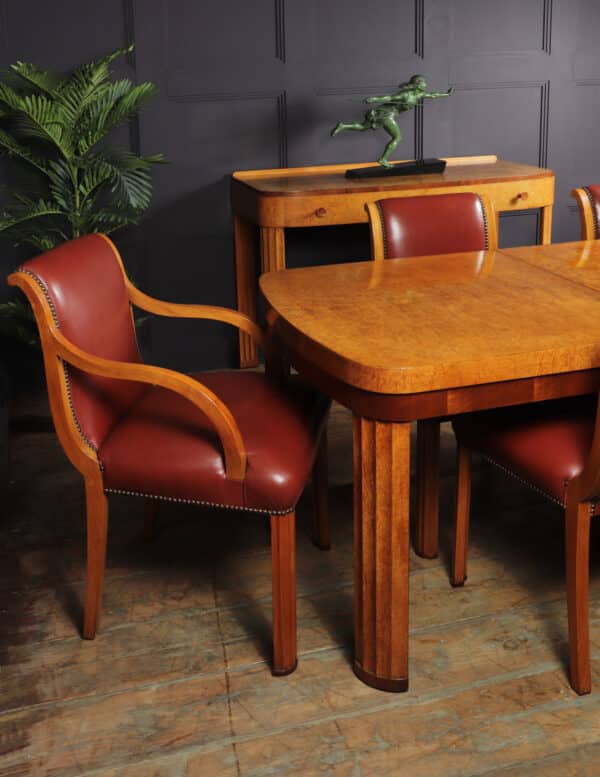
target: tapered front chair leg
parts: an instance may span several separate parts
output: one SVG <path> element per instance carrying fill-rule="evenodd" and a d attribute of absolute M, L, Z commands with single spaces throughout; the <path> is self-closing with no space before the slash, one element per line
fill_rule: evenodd
<path fill-rule="evenodd" d="M 297 665 L 296 598 L 295 539 L 295 513 L 291 512 L 285 515 L 274 515 L 270 516 L 271 532 L 272 567 L 273 607 L 273 665 L 272 674 L 277 675 L 285 675 L 294 671 Z"/>
<path fill-rule="evenodd" d="M 313 542 L 320 550 L 329 550 L 331 546 L 328 507 L 328 459 L 327 430 L 323 429 L 312 474 L 314 502 L 313 523 Z"/>
<path fill-rule="evenodd" d="M 457 471 L 455 517 L 453 552 L 451 575 L 451 582 L 453 586 L 463 586 L 466 579 L 467 554 L 468 550 L 470 509 L 471 477 L 471 452 L 459 443 L 457 447 Z"/>
<path fill-rule="evenodd" d="M 83 636 L 86 640 L 95 638 L 100 613 L 106 558 L 106 552 L 108 521 L 108 501 L 103 489 L 102 478 L 98 476 L 85 478 L 87 534 L 87 571 Z"/>
<path fill-rule="evenodd" d="M 579 694 L 588 694 L 591 690 L 590 647 L 589 642 L 589 547 L 591 514 L 589 502 L 567 504 L 566 515 L 566 540 L 565 544 L 566 560 L 567 598 L 569 642 L 569 670 L 571 686 Z"/>
<path fill-rule="evenodd" d="M 418 555 L 427 558 L 435 558 L 438 554 L 439 518 L 440 458 L 440 422 L 436 419 L 427 419 L 417 422 L 417 468 L 416 472 L 417 500 L 417 522 L 415 538 L 415 550 Z"/>

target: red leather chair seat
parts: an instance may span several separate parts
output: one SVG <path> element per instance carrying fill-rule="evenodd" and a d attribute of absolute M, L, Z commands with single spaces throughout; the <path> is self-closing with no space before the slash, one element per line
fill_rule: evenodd
<path fill-rule="evenodd" d="M 454 418 L 453 425 L 457 440 L 465 447 L 478 452 L 544 492 L 549 496 L 564 505 L 569 482 L 582 471 L 587 455 L 590 451 L 594 429 L 597 397 L 595 395 L 474 413 Z"/>
<path fill-rule="evenodd" d="M 289 391 L 282 392 L 262 374 L 249 372 L 214 372 L 191 376 L 200 380 L 226 404 L 239 426 L 248 455 L 247 475 L 244 481 L 228 481 L 225 477 L 221 448 L 214 430 L 202 412 L 184 398 L 159 387 L 151 387 L 133 405 L 110 433 L 100 448 L 99 457 L 104 468 L 104 483 L 107 491 L 131 492 L 183 501 L 187 500 L 273 513 L 287 513 L 293 509 L 309 476 L 315 458 L 319 432 L 329 406 L 329 400 L 297 378 L 290 379 Z"/>

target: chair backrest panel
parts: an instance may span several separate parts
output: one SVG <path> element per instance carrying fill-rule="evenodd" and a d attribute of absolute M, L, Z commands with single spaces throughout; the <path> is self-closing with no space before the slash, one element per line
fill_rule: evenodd
<path fill-rule="evenodd" d="M 438 195 L 384 199 L 377 202 L 383 230 L 384 258 L 392 258 L 484 250 L 488 249 L 488 229 L 485 210 L 479 196 L 474 193 L 455 193 Z"/>
<path fill-rule="evenodd" d="M 100 235 L 87 235 L 51 250 L 23 264 L 20 269 L 38 280 L 51 307 L 55 321 L 64 336 L 83 350 L 96 356 L 120 361 L 141 362 L 124 276 L 113 246 Z M 69 366 L 68 383 L 72 407 L 77 423 L 87 443 L 97 449 L 121 416 L 144 391 L 142 384 L 93 376 Z"/>

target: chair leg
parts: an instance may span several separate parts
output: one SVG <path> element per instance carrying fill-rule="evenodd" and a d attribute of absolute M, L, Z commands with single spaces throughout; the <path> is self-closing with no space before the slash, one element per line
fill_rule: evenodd
<path fill-rule="evenodd" d="M 273 616 L 273 675 L 279 676 L 289 674 L 294 671 L 297 665 L 296 600 L 295 540 L 295 513 L 291 512 L 285 515 L 274 515 L 270 516 L 272 559 Z"/>
<path fill-rule="evenodd" d="M 325 428 L 322 433 L 312 474 L 314 501 L 313 524 L 313 542 L 320 550 L 329 550 L 331 546 L 328 510 L 328 475 L 327 432 Z"/>
<path fill-rule="evenodd" d="M 589 502 L 567 504 L 566 517 L 566 536 L 565 547 L 566 557 L 567 603 L 568 619 L 570 680 L 572 688 L 580 695 L 590 693 L 591 689 L 590 649 L 589 640 L 589 548 L 591 515 Z"/>
<path fill-rule="evenodd" d="M 83 635 L 84 639 L 94 639 L 96 632 L 100 613 L 105 566 L 108 522 L 108 501 L 103 489 L 102 478 L 98 476 L 85 478 L 87 529 L 87 571 Z"/>
<path fill-rule="evenodd" d="M 147 499 L 144 508 L 144 523 L 143 534 L 144 540 L 149 541 L 153 540 L 156 536 L 157 532 L 157 520 L 160 504 L 158 500 L 152 499 Z"/>
<path fill-rule="evenodd" d="M 457 450 L 457 472 L 455 518 L 453 553 L 451 575 L 451 585 L 456 586 L 463 586 L 466 579 L 466 572 L 469 532 L 471 477 L 471 451 L 458 443 Z"/>
<path fill-rule="evenodd" d="M 435 558 L 438 554 L 439 516 L 439 492 L 440 470 L 439 463 L 440 441 L 440 423 L 435 419 L 427 419 L 417 423 L 417 523 L 415 539 L 415 550 L 418 555 L 427 558 Z"/>

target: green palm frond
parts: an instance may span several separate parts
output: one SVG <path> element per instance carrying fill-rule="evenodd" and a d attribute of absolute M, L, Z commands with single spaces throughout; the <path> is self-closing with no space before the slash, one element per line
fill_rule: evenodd
<path fill-rule="evenodd" d="M 10 66 L 11 71 L 31 87 L 41 91 L 50 96 L 55 96 L 57 86 L 61 83 L 60 78 L 50 71 L 45 71 L 38 69 L 34 64 L 18 61 Z"/>
<path fill-rule="evenodd" d="M 144 103 L 158 92 L 153 84 L 145 83 L 134 85 L 127 78 L 113 83 L 96 99 L 90 102 L 81 116 L 77 128 L 80 135 L 78 139 L 78 152 L 83 155 L 96 145 L 114 128 L 138 112 Z"/>
<path fill-rule="evenodd" d="M 141 213 L 132 209 L 120 209 L 102 208 L 95 212 L 88 220 L 89 232 L 101 232 L 105 234 L 109 234 L 128 225 L 138 223 Z"/>
<path fill-rule="evenodd" d="M 124 48 L 117 49 L 99 60 L 86 63 L 75 70 L 69 78 L 63 84 L 59 91 L 67 87 L 71 81 L 75 81 L 88 84 L 92 87 L 99 85 L 110 77 L 110 71 L 108 66 L 116 59 L 121 56 L 128 54 L 134 50 L 134 43 Z"/>
<path fill-rule="evenodd" d="M 41 199 L 37 201 L 30 200 L 21 195 L 19 199 L 24 208 L 11 214 L 5 213 L 0 214 L 0 232 L 11 229 L 26 222 L 44 217 L 53 216 L 59 216 L 64 217 L 64 212 L 52 202 Z"/>
<path fill-rule="evenodd" d="M 16 156 L 32 165 L 48 176 L 48 163 L 41 157 L 35 154 L 26 146 L 22 144 L 6 130 L 0 128 L 0 147 L 4 149 L 11 156 Z"/>
<path fill-rule="evenodd" d="M 54 201 L 65 211 L 69 211 L 75 208 L 76 204 L 73 189 L 72 171 L 69 165 L 62 159 L 49 161 L 49 169 L 48 173 L 49 183 L 49 189 Z"/>
<path fill-rule="evenodd" d="M 111 80 L 110 63 L 133 50 L 131 46 L 113 52 L 99 60 L 85 64 L 66 77 L 42 70 L 30 63 L 17 62 L 0 75 L 0 152 L 43 174 L 28 177 L 20 190 L 12 193 L 13 205 L 0 213 L 0 236 L 16 245 L 28 245 L 37 252 L 44 251 L 80 235 L 92 232 L 110 233 L 138 222 L 151 200 L 152 186 L 150 171 L 153 165 L 164 161 L 161 155 L 143 156 L 131 152 L 106 150 L 105 145 L 109 132 L 136 114 L 144 103 L 157 92 L 151 83 L 135 84 L 127 79 Z M 0 304 L 0 334 L 9 331 L 24 343 L 33 344 L 36 340 L 21 309 L 25 307 L 21 301 Z"/>
<path fill-rule="evenodd" d="M 70 158 L 73 154 L 73 147 L 70 135 L 70 129 L 66 123 L 65 118 L 55 101 L 43 94 L 29 94 L 21 95 L 5 84 L 0 84 L 0 99 L 11 111 L 11 115 L 14 120 L 14 130 L 24 141 L 33 139 L 47 142 L 54 146 L 63 157 Z"/>
<path fill-rule="evenodd" d="M 111 191 L 116 195 L 118 204 L 123 207 L 137 211 L 146 209 L 150 204 L 152 192 L 152 181 L 148 171 L 151 164 L 146 158 L 126 151 L 121 151 L 104 155 L 101 165 L 111 172 Z"/>

